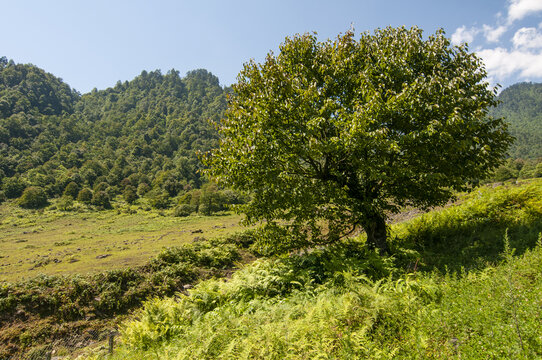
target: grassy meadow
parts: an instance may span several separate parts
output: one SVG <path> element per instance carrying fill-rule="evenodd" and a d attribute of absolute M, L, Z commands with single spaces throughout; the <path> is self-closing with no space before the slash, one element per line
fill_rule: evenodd
<path fill-rule="evenodd" d="M 465 196 L 459 204 L 425 214 L 392 226 L 392 255 L 382 256 L 366 248 L 363 235 L 338 244 L 301 254 L 259 259 L 235 272 L 230 279 L 210 279 L 201 282 L 186 293 L 173 298 L 153 299 L 121 326 L 121 346 L 112 356 L 92 350 L 86 356 L 92 359 L 416 359 L 537 359 L 542 357 L 542 235 L 542 180 L 478 189 Z"/>
<path fill-rule="evenodd" d="M 0 228 L 3 234 L 0 252 L 8 264 L 18 255 L 19 273 L 7 264 L 15 281 L 3 281 L 0 285 L 0 358 L 42 359 L 54 351 L 59 357 L 101 359 L 319 359 L 534 359 L 542 357 L 542 236 L 542 179 L 484 187 L 462 195 L 457 203 L 423 214 L 412 211 L 390 227 L 390 254 L 383 255 L 368 249 L 363 234 L 346 239 L 338 244 L 280 256 L 263 256 L 267 239 L 256 230 L 239 230 L 237 215 L 175 218 L 170 213 L 126 207 L 96 213 L 83 208 L 65 213 L 51 208 L 40 211 L 22 210 L 4 203 Z M 114 328 L 120 332 L 113 354 L 107 354 L 107 337 Z M 44 254 L 57 259 L 34 269 L 32 261 Z M 76 255 L 80 261 L 69 262 Z"/>
<path fill-rule="evenodd" d="M 203 216 L 175 217 L 167 211 L 150 210 L 146 211 L 137 206 L 125 206 L 115 210 L 93 211 L 83 205 L 69 212 L 46 208 L 42 210 L 28 210 L 19 208 L 12 202 L 7 202 L 0 205 L 0 281 L 16 281 L 34 277 L 40 274 L 76 274 L 96 273 L 101 271 L 142 265 L 165 248 L 192 241 L 195 237 L 212 238 L 228 234 L 237 230 L 240 216 L 228 213 L 217 216 Z"/>

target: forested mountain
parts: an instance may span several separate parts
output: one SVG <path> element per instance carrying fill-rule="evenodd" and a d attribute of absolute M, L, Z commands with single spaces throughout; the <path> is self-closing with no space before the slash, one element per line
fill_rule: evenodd
<path fill-rule="evenodd" d="M 85 188 L 105 190 L 111 195 L 122 193 L 128 187 L 134 192 L 144 193 L 150 190 L 175 197 L 182 189 L 199 188 L 202 183 L 197 152 L 207 150 L 215 144 L 218 135 L 211 123 L 219 120 L 226 107 L 226 90 L 219 85 L 218 78 L 205 70 L 190 71 L 183 79 L 175 69 L 163 74 L 159 70 L 151 72 L 144 71 L 132 81 L 118 82 L 114 87 L 81 95 L 57 78 L 32 65 L 15 64 L 4 57 L 0 61 L 0 180 L 5 197 L 17 198 L 27 186 L 34 186 L 43 189 L 49 198 L 62 195 L 69 183 L 73 183 L 71 192 Z"/>
<path fill-rule="evenodd" d="M 28 186 L 39 188 L 48 199 L 68 193 L 75 199 L 84 188 L 83 199 L 90 201 L 91 193 L 104 192 L 110 197 L 128 192 L 127 198 L 133 199 L 145 195 L 159 199 L 154 203 L 159 206 L 170 198 L 202 186 L 201 164 L 197 157 L 198 151 L 206 151 L 216 144 L 217 134 L 212 124 L 220 119 L 226 108 L 226 96 L 228 89 L 221 88 L 217 77 L 205 70 L 192 71 L 181 77 L 178 71 L 172 70 L 163 75 L 160 71 L 143 72 L 133 80 L 117 83 L 114 87 L 81 95 L 60 79 L 31 64 L 17 64 L 2 57 L 0 61 L 0 202 L 4 198 L 18 198 Z M 517 139 L 510 151 L 511 158 L 535 159 L 542 156 L 542 84 L 520 83 L 503 90 L 499 97 L 501 103 L 492 115 L 505 117 L 510 124 L 510 130 Z M 193 201 L 191 194 L 186 201 Z"/>
<path fill-rule="evenodd" d="M 542 157 L 542 83 L 518 83 L 503 90 L 498 97 L 501 103 L 494 112 L 494 115 L 505 118 L 510 125 L 509 130 L 517 138 L 509 152 L 511 158 L 532 159 Z"/>

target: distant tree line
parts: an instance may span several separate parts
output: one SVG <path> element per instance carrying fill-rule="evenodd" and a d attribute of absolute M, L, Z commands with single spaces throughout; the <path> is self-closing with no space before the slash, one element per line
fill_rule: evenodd
<path fill-rule="evenodd" d="M 118 82 L 114 87 L 81 95 L 58 78 L 30 64 L 17 64 L 2 57 L 0 62 L 0 199 L 20 198 L 20 205 L 26 207 L 43 207 L 49 199 L 61 197 L 94 205 L 99 208 L 108 208 L 113 197 L 120 195 L 130 204 L 144 195 L 155 208 L 173 206 L 172 198 L 184 195 L 195 198 L 186 204 L 196 211 L 201 207 L 206 212 L 224 208 L 224 201 L 236 201 L 214 187 L 214 199 L 200 205 L 196 200 L 198 193 L 209 194 L 201 188 L 207 181 L 200 172 L 202 166 L 196 155 L 216 146 L 218 136 L 213 124 L 219 121 L 226 108 L 226 97 L 228 90 L 220 86 L 218 78 L 205 70 L 190 71 L 183 79 L 175 69 L 163 74 L 159 71 L 143 72 L 132 81 Z M 21 200 L 23 196 L 43 200 L 26 202 Z M 215 197 L 222 197 L 222 203 Z"/>
<path fill-rule="evenodd" d="M 492 116 L 503 117 L 510 124 L 509 128 L 510 132 L 516 139 L 510 149 L 509 154 L 512 159 L 536 159 L 542 157 L 542 83 L 518 83 L 505 89 L 499 94 L 498 98 L 500 105 L 491 112 Z"/>
<path fill-rule="evenodd" d="M 516 159 L 508 158 L 506 162 L 496 169 L 494 175 L 485 182 L 500 182 L 515 179 L 542 178 L 542 158 L 525 160 L 521 159 Z"/>

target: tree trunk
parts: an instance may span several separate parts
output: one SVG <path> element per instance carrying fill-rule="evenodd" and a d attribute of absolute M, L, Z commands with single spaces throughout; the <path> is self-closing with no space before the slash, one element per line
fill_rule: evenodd
<path fill-rule="evenodd" d="M 366 218 L 363 227 L 367 235 L 367 243 L 368 247 L 372 249 L 379 249 L 381 254 L 388 253 L 389 250 L 387 240 L 387 228 L 386 224 L 385 219 L 381 214 L 375 214 Z"/>

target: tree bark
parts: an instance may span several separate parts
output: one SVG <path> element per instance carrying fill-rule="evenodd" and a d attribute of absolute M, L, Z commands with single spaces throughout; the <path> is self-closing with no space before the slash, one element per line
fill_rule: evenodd
<path fill-rule="evenodd" d="M 378 249 L 381 254 L 390 252 L 389 251 L 387 240 L 387 229 L 386 222 L 384 216 L 377 214 L 373 214 L 372 216 L 368 216 L 364 222 L 363 227 L 367 235 L 367 244 L 369 248 L 374 249 Z"/>

